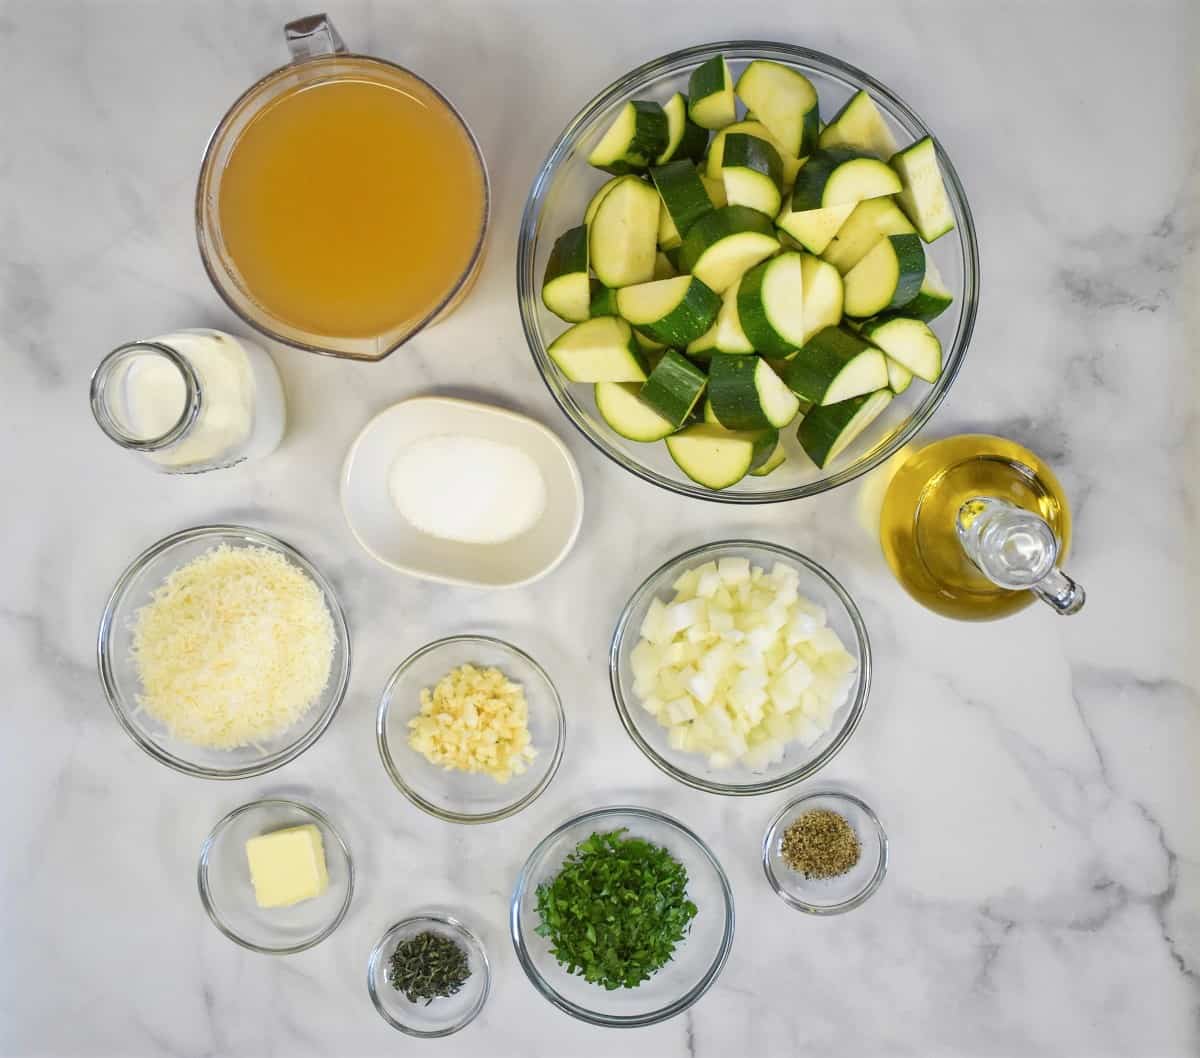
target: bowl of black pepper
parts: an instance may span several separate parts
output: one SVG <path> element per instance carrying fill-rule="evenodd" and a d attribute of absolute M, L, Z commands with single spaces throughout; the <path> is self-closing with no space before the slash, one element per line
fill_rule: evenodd
<path fill-rule="evenodd" d="M 762 843 L 762 863 L 767 879 L 774 891 L 790 906 L 810 914 L 829 915 L 843 913 L 861 905 L 877 890 L 887 872 L 888 846 L 885 830 L 873 810 L 856 796 L 832 790 L 812 791 L 790 802 L 775 814 L 768 826 Z"/>
<path fill-rule="evenodd" d="M 368 990 L 377 1012 L 393 1027 L 409 1035 L 421 1038 L 436 1038 L 451 1035 L 469 1024 L 483 1008 L 490 990 L 490 966 L 482 942 L 466 925 L 449 915 L 427 912 L 408 917 L 390 926 L 372 950 L 368 964 Z"/>

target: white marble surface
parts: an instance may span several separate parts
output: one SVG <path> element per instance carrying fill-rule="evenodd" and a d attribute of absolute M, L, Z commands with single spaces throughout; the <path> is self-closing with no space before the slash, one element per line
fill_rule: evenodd
<path fill-rule="evenodd" d="M 454 318 L 381 366 L 357 366 L 286 351 L 279 356 L 294 419 L 283 448 L 265 462 L 195 479 L 156 477 L 102 438 L 86 411 L 86 377 L 101 354 L 119 341 L 176 326 L 235 326 L 205 279 L 194 245 L 191 202 L 205 136 L 235 94 L 285 56 L 279 26 L 307 9 L 283 3 L 0 0 L 0 439 L 6 569 L 0 580 L 0 648 L 5 724 L 0 755 L 0 1054 L 360 1056 L 418 1050 L 374 1015 L 363 984 L 366 952 L 387 923 L 422 904 L 455 906 L 482 930 L 495 962 L 495 992 L 470 1030 L 424 1049 L 462 1056 L 982 1055 L 1183 1056 L 1200 1052 L 1200 731 L 1195 624 L 1197 499 L 1196 331 L 1197 9 L 1194 2 L 862 2 L 443 0 L 432 4 L 333 2 L 329 10 L 353 47 L 402 60 L 435 79 L 469 116 L 489 157 L 497 206 L 490 254 L 479 288 Z M 976 428 L 1012 435 L 1056 465 L 1075 504 L 1079 539 L 1071 570 L 1090 590 L 1085 614 L 1065 622 L 1040 609 L 995 626 L 956 625 L 919 610 L 889 578 L 873 537 L 854 523 L 855 486 L 808 503 L 742 510 L 685 502 L 620 473 L 572 431 L 537 378 L 520 333 L 513 291 L 515 229 L 529 180 L 560 126 L 599 87 L 639 61 L 690 42 L 739 35 L 794 40 L 844 57 L 890 83 L 932 123 L 955 159 L 976 214 L 983 257 L 983 301 L 968 363 L 929 435 Z M 761 827 L 784 797 L 720 800 L 675 786 L 643 760 L 617 724 L 603 664 L 615 612 L 643 573 L 680 547 L 735 532 L 787 542 L 828 563 L 862 603 L 875 645 L 878 676 L 860 732 L 821 778 L 851 787 L 876 805 L 892 836 L 893 866 L 880 893 L 852 915 L 820 922 L 787 910 L 767 889 L 756 860 Z M 262 780 L 214 785 L 171 773 L 140 753 L 113 722 L 94 675 L 94 629 L 108 589 L 130 557 L 165 532 L 216 519 L 273 529 L 313 556 L 340 587 L 353 628 L 356 661 L 350 694 L 329 733 L 301 759 Z M 549 1007 L 524 980 L 504 931 L 507 900 L 520 860 L 545 830 L 582 807 L 624 799 L 675 812 L 711 842 L 731 874 L 739 910 L 736 944 L 723 978 L 687 1016 L 627 1035 L 586 1027 Z M 578 456 L 589 518 L 573 556 L 546 582 L 506 595 L 423 585 L 375 565 L 354 545 L 336 505 L 336 475 L 347 444 L 368 416 L 404 395 L 444 389 L 480 392 L 550 423 Z M 558 680 L 570 715 L 566 762 L 551 790 L 523 816 L 484 829 L 450 828 L 422 815 L 394 792 L 376 759 L 371 721 L 379 689 L 398 659 L 435 635 L 496 630 L 532 650 Z M 302 792 L 342 822 L 360 863 L 360 886 L 348 920 L 330 941 L 297 957 L 273 959 L 238 950 L 208 924 L 195 893 L 194 862 L 204 833 L 229 807 L 271 791 Z"/>

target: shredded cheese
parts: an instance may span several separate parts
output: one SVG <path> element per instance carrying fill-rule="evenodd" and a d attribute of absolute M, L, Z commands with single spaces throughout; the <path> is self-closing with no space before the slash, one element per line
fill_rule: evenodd
<path fill-rule="evenodd" d="M 423 688 L 420 695 L 420 713 L 409 721 L 409 745 L 433 764 L 444 768 L 486 774 L 502 784 L 524 772 L 537 751 L 530 745 L 527 704 L 522 686 L 509 680 L 496 668 L 480 669 L 465 663 L 445 675 L 433 689 Z"/>
<path fill-rule="evenodd" d="M 219 546 L 173 571 L 155 591 L 150 602 L 135 613 L 132 634 L 132 656 L 142 683 L 139 706 L 166 726 L 172 736 L 205 747 L 227 749 L 260 744 L 295 724 L 317 701 L 329 680 L 335 643 L 334 625 L 320 588 L 305 573 L 276 552 L 264 548 Z"/>

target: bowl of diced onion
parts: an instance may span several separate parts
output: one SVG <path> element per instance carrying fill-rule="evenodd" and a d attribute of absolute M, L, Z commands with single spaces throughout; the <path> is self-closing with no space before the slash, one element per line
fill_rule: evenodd
<path fill-rule="evenodd" d="M 871 653 L 866 627 L 856 604 L 836 578 L 818 563 L 788 548 L 764 542 L 730 540 L 701 546 L 674 557 L 644 579 L 620 614 L 610 648 L 610 680 L 618 714 L 629 735 L 653 764 L 682 783 L 711 793 L 750 796 L 780 790 L 815 774 L 845 746 L 863 716 L 871 681 Z"/>

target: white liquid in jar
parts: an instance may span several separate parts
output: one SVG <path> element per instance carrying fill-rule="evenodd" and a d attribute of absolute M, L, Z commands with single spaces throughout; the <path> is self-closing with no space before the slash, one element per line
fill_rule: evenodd
<path fill-rule="evenodd" d="M 286 419 L 283 391 L 275 364 L 257 344 L 213 329 L 177 331 L 148 340 L 169 347 L 192 366 L 200 393 L 200 410 L 196 419 L 179 440 L 167 447 L 146 451 L 145 455 L 164 469 L 185 472 L 227 466 L 272 452 L 282 438 Z M 170 359 L 149 349 L 122 363 L 118 399 L 114 407 L 123 428 L 133 437 L 146 440 L 162 437 L 177 425 L 186 410 L 188 395 L 184 376 Z"/>

